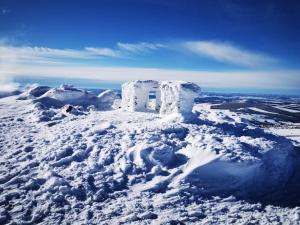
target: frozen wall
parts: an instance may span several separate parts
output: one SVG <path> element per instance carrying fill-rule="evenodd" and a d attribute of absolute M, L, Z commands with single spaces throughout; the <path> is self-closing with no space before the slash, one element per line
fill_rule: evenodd
<path fill-rule="evenodd" d="M 174 113 L 187 114 L 192 112 L 193 105 L 194 103 L 194 99 L 199 96 L 201 91 L 200 87 L 196 84 L 188 82 L 182 81 L 167 81 L 159 82 L 151 80 L 144 81 L 136 80 L 138 81 L 128 82 L 122 85 L 122 108 L 128 111 L 147 111 L 147 105 L 149 101 L 149 94 L 151 91 L 155 91 L 156 99 L 156 103 L 155 107 L 156 111 L 159 111 L 161 115 Z"/>
<path fill-rule="evenodd" d="M 169 114 L 174 113 L 187 114 L 192 112 L 192 110 L 194 103 L 194 99 L 200 95 L 201 91 L 200 87 L 196 84 L 188 82 L 182 81 L 163 81 L 165 82 L 161 82 L 160 86 L 161 94 L 161 102 L 162 102 L 160 110 L 160 114 Z"/>
<path fill-rule="evenodd" d="M 128 111 L 147 111 L 147 107 L 149 100 L 149 93 L 152 91 L 156 92 L 156 96 L 159 96 L 159 83 L 156 81 L 150 80 L 142 81 L 140 80 L 136 80 L 138 81 L 128 82 L 122 85 L 122 108 Z M 156 102 L 156 109 L 159 109 L 160 104 L 160 100 Z"/>

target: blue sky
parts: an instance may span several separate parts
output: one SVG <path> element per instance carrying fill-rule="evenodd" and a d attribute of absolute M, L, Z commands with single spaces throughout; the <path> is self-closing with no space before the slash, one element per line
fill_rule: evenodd
<path fill-rule="evenodd" d="M 0 88 L 9 88 L 16 85 L 13 80 L 22 76 L 28 80 L 37 78 L 54 79 L 58 78 L 88 80 L 98 80 L 108 82 L 120 82 L 133 79 L 179 79 L 193 81 L 208 89 L 215 88 L 234 90 L 261 90 L 279 92 L 300 93 L 300 71 L 299 66 L 300 54 L 300 1 L 231 0 L 183 1 L 174 0 L 170 1 L 146 0 L 84 1 L 49 0 L 35 1 L 0 0 Z"/>

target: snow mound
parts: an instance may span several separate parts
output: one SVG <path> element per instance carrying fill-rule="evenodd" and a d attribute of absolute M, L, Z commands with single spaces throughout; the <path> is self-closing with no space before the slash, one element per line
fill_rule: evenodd
<path fill-rule="evenodd" d="M 44 94 L 51 89 L 49 86 L 42 86 L 35 84 L 31 86 L 25 91 L 22 94 L 21 93 L 17 99 L 19 100 L 32 99 L 38 97 L 39 97 Z"/>
<path fill-rule="evenodd" d="M 66 102 L 74 102 L 84 98 L 84 97 L 89 94 L 85 91 L 78 89 L 75 88 L 71 85 L 62 84 L 59 88 L 53 88 L 51 89 L 41 96 L 42 97 L 47 97 L 61 101 Z"/>
<path fill-rule="evenodd" d="M 80 106 L 86 108 L 90 108 L 94 105 L 95 109 L 103 110 L 107 110 L 111 109 L 117 96 L 115 92 L 111 90 L 107 90 L 103 92 L 97 96 L 96 94 L 84 90 L 78 89 L 70 85 L 64 84 L 57 88 L 51 88 L 47 86 L 38 86 L 36 85 L 30 88 L 19 96 L 17 99 L 22 100 L 31 99 L 35 104 L 38 103 L 40 109 L 51 108 L 61 108 L 67 105 Z M 65 108 L 70 108 L 69 106 Z M 75 107 L 72 108 L 75 109 Z"/>
<path fill-rule="evenodd" d="M 112 90 L 107 90 L 103 92 L 98 95 L 98 100 L 101 104 L 101 108 L 104 109 L 111 109 L 116 99 L 118 98 L 117 93 Z"/>

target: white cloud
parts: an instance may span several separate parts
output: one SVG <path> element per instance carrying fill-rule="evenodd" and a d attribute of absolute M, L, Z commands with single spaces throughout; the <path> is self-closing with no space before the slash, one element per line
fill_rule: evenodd
<path fill-rule="evenodd" d="M 17 58 L 15 54 L 12 54 L 12 52 L 2 52 L 0 47 L 0 94 L 4 92 L 11 92 L 17 90 L 19 85 L 13 81 L 13 75 L 12 77 L 11 71 L 14 71 L 16 64 L 16 60 Z"/>
<path fill-rule="evenodd" d="M 0 89 L 13 89 L 18 86 L 13 82 L 13 76 L 39 76 L 53 78 L 57 77 L 81 79 L 93 79 L 109 81 L 124 81 L 138 79 L 175 80 L 182 79 L 198 83 L 203 86 L 208 87 L 247 88 L 299 88 L 300 80 L 299 71 L 252 71 L 230 72 L 216 72 L 194 71 L 153 68 L 106 67 L 88 66 L 80 66 L 68 59 L 83 59 L 87 60 L 93 58 L 109 57 L 113 58 L 144 53 L 159 50 L 160 48 L 171 47 L 166 45 L 146 43 L 131 44 L 127 43 L 117 43 L 116 49 L 87 47 L 81 50 L 69 49 L 58 49 L 39 47 L 20 47 L 10 46 L 0 40 Z M 274 61 L 271 58 L 239 49 L 231 45 L 212 42 L 184 42 L 185 48 L 200 55 L 204 55 L 219 61 L 226 62 L 235 63 L 243 65 L 256 65 L 267 62 Z"/>
<path fill-rule="evenodd" d="M 74 49 L 59 49 L 43 47 L 37 47 L 21 46 L 19 47 L 8 45 L 4 42 L 0 40 L 0 54 L 2 60 L 12 60 L 9 58 L 13 58 L 18 61 L 25 61 L 32 62 L 33 60 L 37 62 L 43 62 L 47 63 L 50 62 L 61 61 L 61 59 L 88 59 L 104 57 L 119 58 L 125 58 L 129 55 L 132 55 L 146 53 L 157 50 L 165 45 L 160 44 L 156 44 L 148 43 L 144 42 L 135 44 L 123 43 L 117 43 L 116 47 L 115 49 L 111 48 L 86 47 L 83 49 L 78 50 Z"/>
<path fill-rule="evenodd" d="M 7 71 L 0 70 L 0 74 L 3 73 L 9 74 L 13 76 L 24 76 L 28 74 L 32 77 L 36 76 L 41 77 L 54 78 L 87 79 L 107 81 L 124 81 L 140 79 L 171 80 L 185 80 L 198 83 L 202 86 L 207 87 L 238 88 L 250 88 L 273 89 L 299 89 L 300 77 L 299 78 L 300 71 L 294 70 L 296 71 L 256 71 L 218 72 L 196 71 L 177 70 L 154 68 L 141 68 L 119 67 L 102 67 L 78 66 L 74 65 L 70 66 L 55 66 L 27 65 L 20 65 Z"/>
<path fill-rule="evenodd" d="M 121 51 L 117 50 L 114 50 L 110 48 L 97 48 L 91 47 L 87 47 L 84 49 L 96 55 L 102 56 L 113 57 L 122 57 L 122 55 Z"/>
<path fill-rule="evenodd" d="M 276 61 L 275 59 L 269 56 L 258 53 L 255 53 L 238 47 L 228 43 L 215 42 L 211 41 L 192 41 L 183 43 L 183 46 L 188 50 L 198 55 L 216 60 L 222 62 L 231 63 L 239 65 L 250 66 L 257 66 L 267 64 Z"/>
<path fill-rule="evenodd" d="M 0 77 L 0 94 L 3 93 L 16 91 L 19 88 L 19 84 L 13 81 L 12 77 L 8 76 L 4 76 L 3 73 Z"/>
<path fill-rule="evenodd" d="M 135 53 L 139 54 L 141 53 L 145 53 L 158 50 L 161 48 L 165 48 L 167 46 L 162 44 L 156 43 L 150 43 L 146 42 L 134 43 L 124 43 L 118 42 L 117 45 L 118 48 L 123 51 L 129 53 Z"/>
<path fill-rule="evenodd" d="M 21 47 L 9 46 L 5 45 L 7 46 L 0 46 L 0 53 L 2 60 L 10 60 L 13 58 L 18 61 L 19 60 L 25 60 L 29 61 L 29 62 L 33 60 L 52 59 L 70 58 L 74 58 L 83 59 L 96 57 L 94 55 L 87 51 L 78 50 L 66 49 L 57 49 L 41 47 L 27 47 L 29 46 Z"/>

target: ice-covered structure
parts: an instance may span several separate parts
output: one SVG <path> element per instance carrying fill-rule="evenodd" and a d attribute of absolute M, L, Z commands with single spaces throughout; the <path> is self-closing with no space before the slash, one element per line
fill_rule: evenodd
<path fill-rule="evenodd" d="M 194 99 L 200 95 L 201 91 L 200 87 L 197 84 L 189 82 L 181 81 L 164 81 L 160 83 L 161 101 L 160 115 L 161 114 L 169 114 L 173 113 L 186 114 L 191 113 L 194 103 Z"/>
<path fill-rule="evenodd" d="M 146 80 L 144 81 L 138 80 L 130 82 L 128 82 L 123 84 L 122 87 L 122 108 L 128 111 L 147 111 L 147 107 L 149 100 L 149 96 L 151 92 L 154 92 L 156 97 L 156 104 L 155 109 L 158 110 L 160 109 L 160 95 L 159 82 L 152 80 Z"/>
<path fill-rule="evenodd" d="M 194 103 L 194 99 L 200 95 L 201 89 L 197 84 L 189 82 L 181 81 L 167 81 L 159 82 L 151 80 L 142 81 L 138 80 L 136 81 L 128 82 L 122 85 L 122 108 L 128 111 L 147 111 L 147 104 L 148 106 L 150 92 L 155 92 L 156 100 L 155 109 L 160 112 L 161 115 L 168 114 L 176 113 L 183 114 L 187 114 L 192 112 L 193 105 Z"/>

